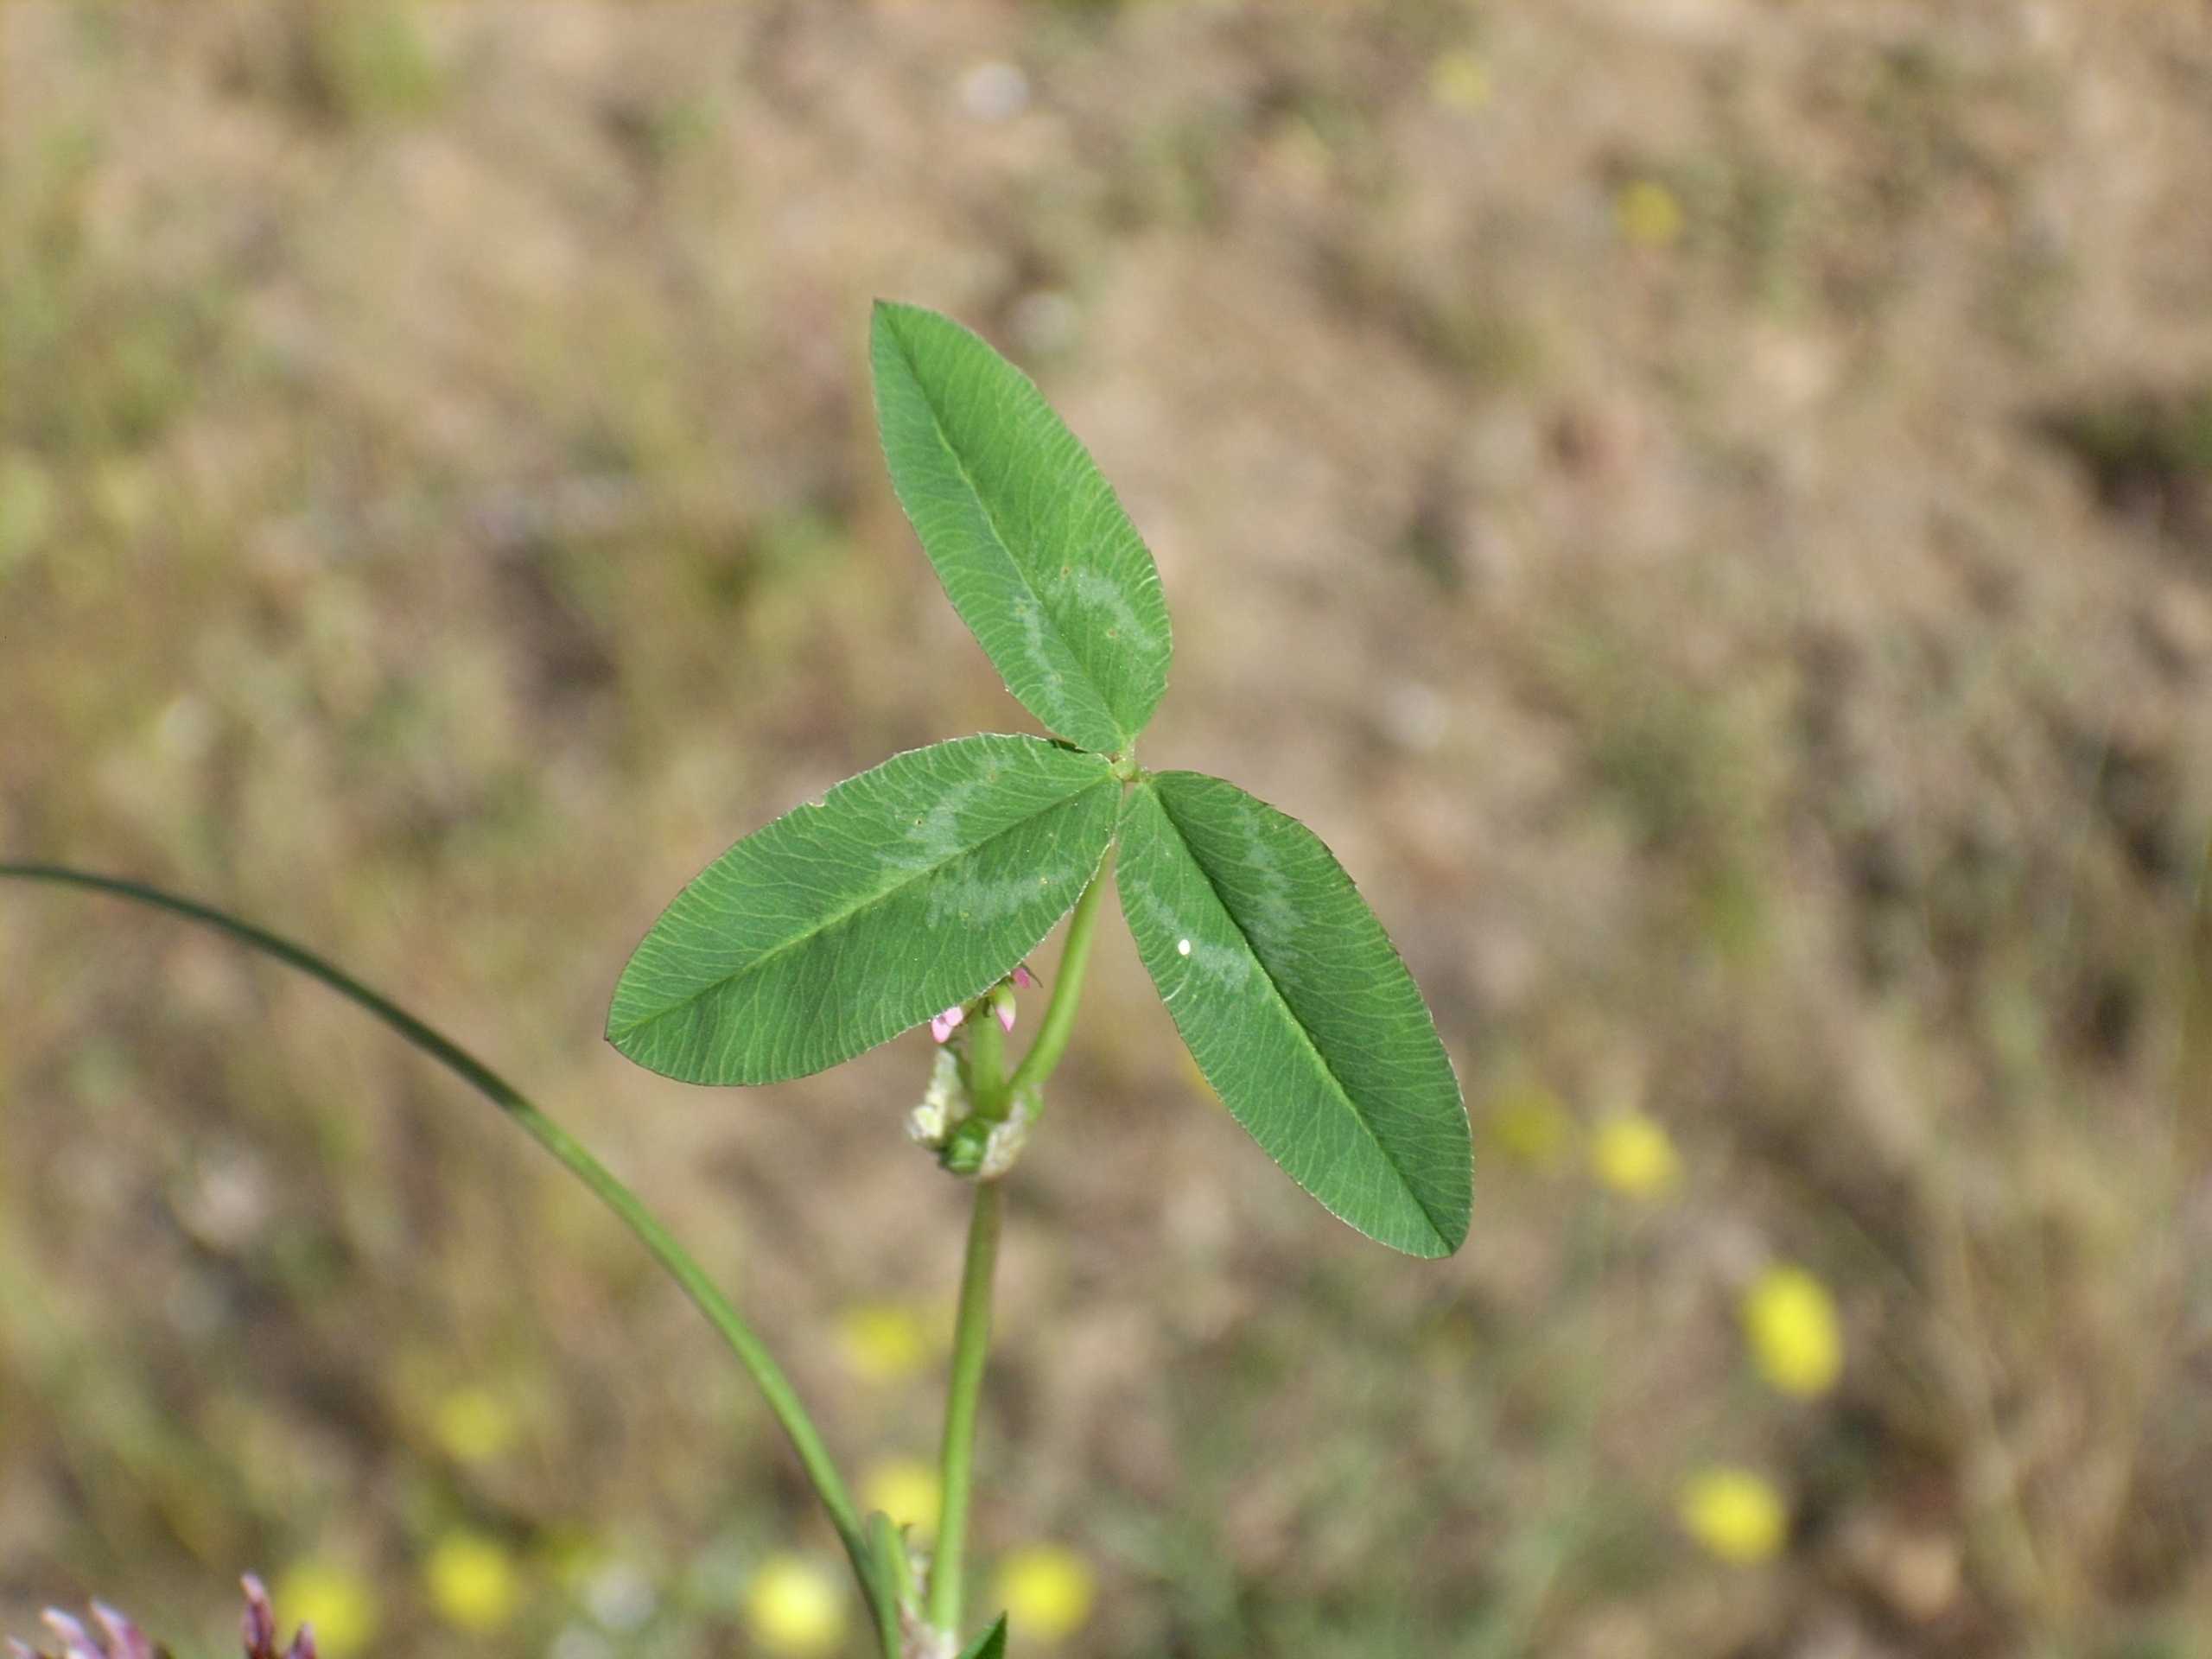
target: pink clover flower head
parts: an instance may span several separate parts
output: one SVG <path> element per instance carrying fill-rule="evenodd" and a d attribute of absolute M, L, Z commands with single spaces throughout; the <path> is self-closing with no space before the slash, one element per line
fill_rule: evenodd
<path fill-rule="evenodd" d="M 241 1580 L 246 1604 L 242 1619 L 242 1639 L 247 1659 L 257 1659 L 275 1650 L 277 1632 L 274 1616 L 266 1589 L 257 1577 L 249 1573 Z"/>
<path fill-rule="evenodd" d="M 49 1608 L 42 1612 L 42 1622 L 60 1642 L 61 1659 L 166 1659 L 165 1651 L 156 1648 L 132 1621 L 111 1607 L 96 1601 L 91 1607 L 104 1639 L 97 1643 L 83 1622 L 58 1609 Z M 47 1655 L 12 1639 L 5 1645 L 12 1659 L 47 1659 Z"/>
<path fill-rule="evenodd" d="M 85 1624 L 56 1608 L 44 1610 L 41 1621 L 60 1642 L 61 1659 L 157 1659 L 157 1649 L 132 1622 L 111 1607 L 94 1602 L 93 1613 L 105 1639 L 96 1643 Z M 16 1659 L 47 1659 L 46 1656 L 18 1641 L 10 1640 L 6 1651 Z"/>
<path fill-rule="evenodd" d="M 949 1041 L 953 1033 L 963 1021 L 967 1013 L 963 1007 L 957 1005 L 948 1008 L 930 1020 L 930 1028 L 934 1040 L 941 1046 Z"/>
<path fill-rule="evenodd" d="M 155 1659 L 156 1650 L 153 1643 L 132 1621 L 114 1608 L 96 1599 L 90 1605 L 94 1617 L 107 1638 L 110 1654 L 116 1659 Z"/>
<path fill-rule="evenodd" d="M 311 1626 L 304 1623 L 300 1625 L 290 1645 L 279 1655 L 277 1627 L 267 1592 L 258 1578 L 249 1573 L 241 1580 L 247 1604 L 241 1624 L 245 1659 L 318 1659 Z"/>
<path fill-rule="evenodd" d="M 51 1654 L 11 1638 L 3 1644 L 9 1659 L 170 1659 L 170 1649 L 152 1641 L 130 1618 L 105 1603 L 93 1601 L 90 1608 L 100 1634 L 99 1641 L 82 1621 L 58 1609 L 45 1609 L 41 1620 L 59 1643 L 59 1652 Z M 318 1659 L 311 1628 L 302 1623 L 288 1648 L 279 1648 L 276 1623 L 266 1590 L 258 1579 L 249 1574 L 241 1581 L 246 1601 L 240 1627 L 244 1659 Z"/>

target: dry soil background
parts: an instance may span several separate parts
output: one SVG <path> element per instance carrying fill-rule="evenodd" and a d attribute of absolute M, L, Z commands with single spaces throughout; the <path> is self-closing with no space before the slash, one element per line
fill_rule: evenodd
<path fill-rule="evenodd" d="M 1196 1085 L 1126 944 L 1106 948 L 1053 1116 L 1014 1187 L 981 1516 L 984 1554 L 1049 1537 L 1092 1563 L 1100 1611 L 1065 1650 L 1096 1655 L 2177 1656 L 2212 1651 L 2212 9 L 2177 0 L 1547 0 L 1546 3 L 856 4 L 0 8 L 0 856 L 58 856 L 175 884 L 306 939 L 456 1030 L 600 1145 L 736 1285 L 856 1461 L 931 1446 L 932 1385 L 855 1373 L 855 1308 L 941 1310 L 956 1272 L 961 1198 L 900 1140 L 926 1038 L 789 1088 L 710 1096 L 630 1071 L 596 1039 L 611 978 L 660 902 L 732 837 L 899 747 L 1025 721 L 934 590 L 874 453 L 864 352 L 872 294 L 950 309 L 1028 365 L 1116 481 L 1161 565 L 1179 655 L 1147 760 L 1221 770 L 1317 826 L 1357 874 L 1427 990 L 1466 1084 L 1480 1152 L 1474 1236 L 1452 1263 L 1416 1268 L 1351 1236 L 1281 1180 Z M 764 1551 L 828 1548 L 769 1425 L 682 1303 L 503 1123 L 326 995 L 160 920 L 20 889 L 0 893 L 0 1621 L 97 1592 L 213 1653 L 236 1570 L 318 1562 L 380 1586 L 384 1652 L 745 1652 L 736 1607 Z M 1847 1359 L 1834 1391 L 1792 1401 L 1748 1371 L 1734 1299 L 1773 1261 L 1806 1263 L 1837 1295 Z M 1681 1482 L 1713 1462 L 1758 1469 L 1789 1502 L 1787 1546 L 1748 1567 L 1709 1558 L 1676 1525 Z M 508 1551 L 528 1605 L 490 1635 L 440 1624 L 420 1564 L 456 1528 Z M 1680 1179 L 1640 1198 L 1592 1179 L 1586 1134 L 1631 1111 L 1666 1127 Z M 493 1455 L 449 1432 L 457 1394 L 512 1419 Z"/>

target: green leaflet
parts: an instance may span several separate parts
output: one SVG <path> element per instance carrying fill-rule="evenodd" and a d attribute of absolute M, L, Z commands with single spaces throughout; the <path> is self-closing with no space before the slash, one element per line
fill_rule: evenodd
<path fill-rule="evenodd" d="M 617 984 L 607 1026 L 608 1040 L 632 1060 L 676 1079 L 702 1084 L 759 1084 L 804 1075 L 842 1062 L 985 988 L 1012 969 L 1070 909 L 1098 866 L 1111 836 L 1119 785 L 1102 760 L 1028 736 L 981 734 L 906 753 L 846 782 L 736 843 L 682 891 L 642 941 Z"/>
<path fill-rule="evenodd" d="M 1236 1117 L 1289 1175 L 1339 1217 L 1385 1244 L 1421 1257 L 1447 1255 L 1465 1239 L 1471 1212 L 1471 1135 L 1459 1086 L 1425 1002 L 1382 928 L 1329 850 L 1306 827 L 1224 781 L 1191 772 L 1154 773 L 1123 802 L 1116 874 L 1124 911 L 1146 967 L 1203 1072 Z"/>
<path fill-rule="evenodd" d="M 1007 1634 L 1006 1617 L 1002 1614 L 993 1625 L 962 1652 L 959 1659 L 1004 1659 Z"/>
<path fill-rule="evenodd" d="M 1046 728 L 1086 750 L 1116 755 L 1131 747 L 1164 693 L 1172 635 L 1153 556 L 1087 453 L 1023 372 L 966 328 L 931 311 L 880 301 L 874 309 L 871 350 L 881 440 L 895 490 L 951 602 L 1014 695 Z"/>

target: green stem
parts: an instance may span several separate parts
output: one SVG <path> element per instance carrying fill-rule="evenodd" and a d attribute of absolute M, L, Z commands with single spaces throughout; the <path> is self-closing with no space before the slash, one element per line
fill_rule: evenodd
<path fill-rule="evenodd" d="M 1077 902 L 1071 921 L 1053 992 L 1034 1040 L 1007 1084 L 1009 1097 L 1026 1088 L 1042 1085 L 1056 1067 L 1070 1041 L 1086 974 L 1088 959 L 1106 884 L 1103 868 L 1094 877 Z"/>
<path fill-rule="evenodd" d="M 987 1000 L 967 1023 L 965 1046 L 972 1109 L 977 1116 L 993 1121 L 1004 1117 L 1007 1103 L 1004 1033 Z"/>
<path fill-rule="evenodd" d="M 701 1312 L 744 1367 L 788 1439 L 861 1580 L 863 1589 L 869 1588 L 865 1544 L 857 1510 L 831 1456 L 789 1379 L 758 1336 L 696 1262 L 627 1186 L 564 1130 L 519 1096 L 502 1104 L 519 1126 L 581 1181 L 621 1220 Z"/>
<path fill-rule="evenodd" d="M 974 1206 L 968 1234 L 942 1447 L 942 1499 L 935 1554 L 929 1577 L 929 1618 L 939 1630 L 957 1634 L 961 1618 L 976 1424 L 991 1332 L 993 1280 L 1001 1221 L 1001 1199 L 997 1181 L 976 1181 Z"/>
<path fill-rule="evenodd" d="M 937 1629 L 957 1635 L 962 1616 L 968 1519 L 972 1490 L 975 1433 L 991 1333 L 993 1282 L 1003 1211 L 997 1181 L 976 1181 L 962 1281 L 941 1455 L 941 1507 L 928 1588 L 928 1617 Z M 1053 992 L 1033 1043 L 1010 1079 L 1001 1080 L 1001 1048 L 995 1028 L 982 1044 L 970 1044 L 971 1087 L 979 1105 L 1011 1100 L 1021 1089 L 1042 1086 L 1063 1056 L 1072 1032 L 1105 886 L 1103 868 L 1087 886 L 1073 911 Z"/>
<path fill-rule="evenodd" d="M 866 1538 L 844 1482 L 787 1377 L 755 1333 L 702 1268 L 632 1192 L 588 1151 L 496 1072 L 438 1032 L 306 949 L 208 906 L 143 884 L 57 866 L 0 862 L 0 877 L 60 884 L 128 899 L 205 924 L 316 979 L 364 1009 L 484 1095 L 597 1197 L 622 1222 L 702 1313 L 749 1374 L 789 1440 L 851 1559 L 864 1591 L 873 1590 Z"/>
<path fill-rule="evenodd" d="M 871 1594 L 884 1659 L 901 1659 L 906 1648 L 901 1612 L 913 1601 L 911 1567 L 904 1537 L 887 1514 L 878 1510 L 869 1516 L 869 1542 L 874 1562 L 875 1578 Z"/>

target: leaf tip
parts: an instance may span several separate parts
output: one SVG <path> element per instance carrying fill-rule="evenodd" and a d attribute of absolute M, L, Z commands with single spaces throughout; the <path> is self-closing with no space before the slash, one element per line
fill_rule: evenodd
<path fill-rule="evenodd" d="M 1409 1249 L 1404 1252 L 1420 1260 L 1437 1261 L 1446 1259 L 1456 1254 L 1465 1240 L 1469 1229 L 1468 1220 L 1455 1217 L 1448 1226 L 1435 1226 L 1433 1223 L 1431 1239 L 1424 1240 L 1421 1248 Z"/>
<path fill-rule="evenodd" d="M 878 296 L 871 302 L 871 338 L 879 342 L 896 337 L 900 324 L 937 315 L 924 308 L 905 302 Z"/>

